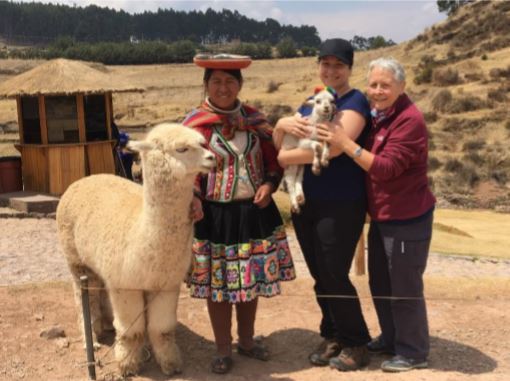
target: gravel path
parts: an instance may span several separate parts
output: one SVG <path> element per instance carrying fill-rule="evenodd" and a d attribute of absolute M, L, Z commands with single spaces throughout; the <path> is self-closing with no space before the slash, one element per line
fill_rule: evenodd
<path fill-rule="evenodd" d="M 57 241 L 55 220 L 46 218 L 37 219 L 33 218 L 0 218 L 0 286 L 17 284 L 70 279 L 70 274 Z M 468 257 L 443 255 L 431 253 L 428 263 L 427 275 L 442 276 L 454 278 L 459 277 L 467 277 L 471 278 L 482 277 L 495 277 L 510 278 L 510 260 L 484 259 L 474 260 Z M 289 229 L 289 239 L 298 274 L 302 276 L 308 276 L 308 272 L 294 235 L 293 231 Z"/>

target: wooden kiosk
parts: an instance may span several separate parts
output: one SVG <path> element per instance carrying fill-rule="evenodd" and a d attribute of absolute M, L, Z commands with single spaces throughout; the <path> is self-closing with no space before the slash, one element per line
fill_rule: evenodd
<path fill-rule="evenodd" d="M 24 190 L 61 195 L 72 182 L 88 175 L 100 173 L 115 173 L 114 160 L 112 150 L 116 141 L 112 136 L 113 111 L 112 106 L 112 92 L 143 91 L 128 84 L 119 78 L 115 78 L 101 65 L 63 59 L 50 61 L 5 82 L 0 87 L 0 95 L 16 98 L 20 138 L 20 144 L 15 146 L 21 153 Z"/>

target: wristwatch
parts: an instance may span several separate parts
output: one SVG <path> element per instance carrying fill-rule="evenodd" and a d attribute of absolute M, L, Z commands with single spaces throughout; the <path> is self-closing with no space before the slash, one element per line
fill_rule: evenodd
<path fill-rule="evenodd" d="M 359 147 L 353 152 L 353 157 L 355 158 L 359 158 L 361 156 L 363 148 L 361 146 L 357 146 Z"/>

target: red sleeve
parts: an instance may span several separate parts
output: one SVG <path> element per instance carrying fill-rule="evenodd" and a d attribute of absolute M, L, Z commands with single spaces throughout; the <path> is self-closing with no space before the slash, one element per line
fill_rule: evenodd
<path fill-rule="evenodd" d="M 377 180 L 385 181 L 399 176 L 416 160 L 427 147 L 427 133 L 425 125 L 421 118 L 413 117 L 408 117 L 396 122 L 396 123 L 386 137 L 386 141 L 382 151 L 376 154 L 372 165 L 368 173 Z"/>

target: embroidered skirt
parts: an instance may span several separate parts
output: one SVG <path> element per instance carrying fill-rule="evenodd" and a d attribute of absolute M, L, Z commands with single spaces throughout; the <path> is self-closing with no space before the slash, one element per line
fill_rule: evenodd
<path fill-rule="evenodd" d="M 280 281 L 288 281 L 295 278 L 295 271 L 281 217 L 277 208 L 273 201 L 265 208 L 261 209 L 252 203 L 252 199 L 225 203 L 203 201 L 204 218 L 195 224 L 195 236 L 193 242 L 193 254 L 191 270 L 187 280 L 192 298 L 211 298 L 214 302 L 226 301 L 233 303 L 250 301 L 259 296 L 269 297 L 280 294 Z"/>

